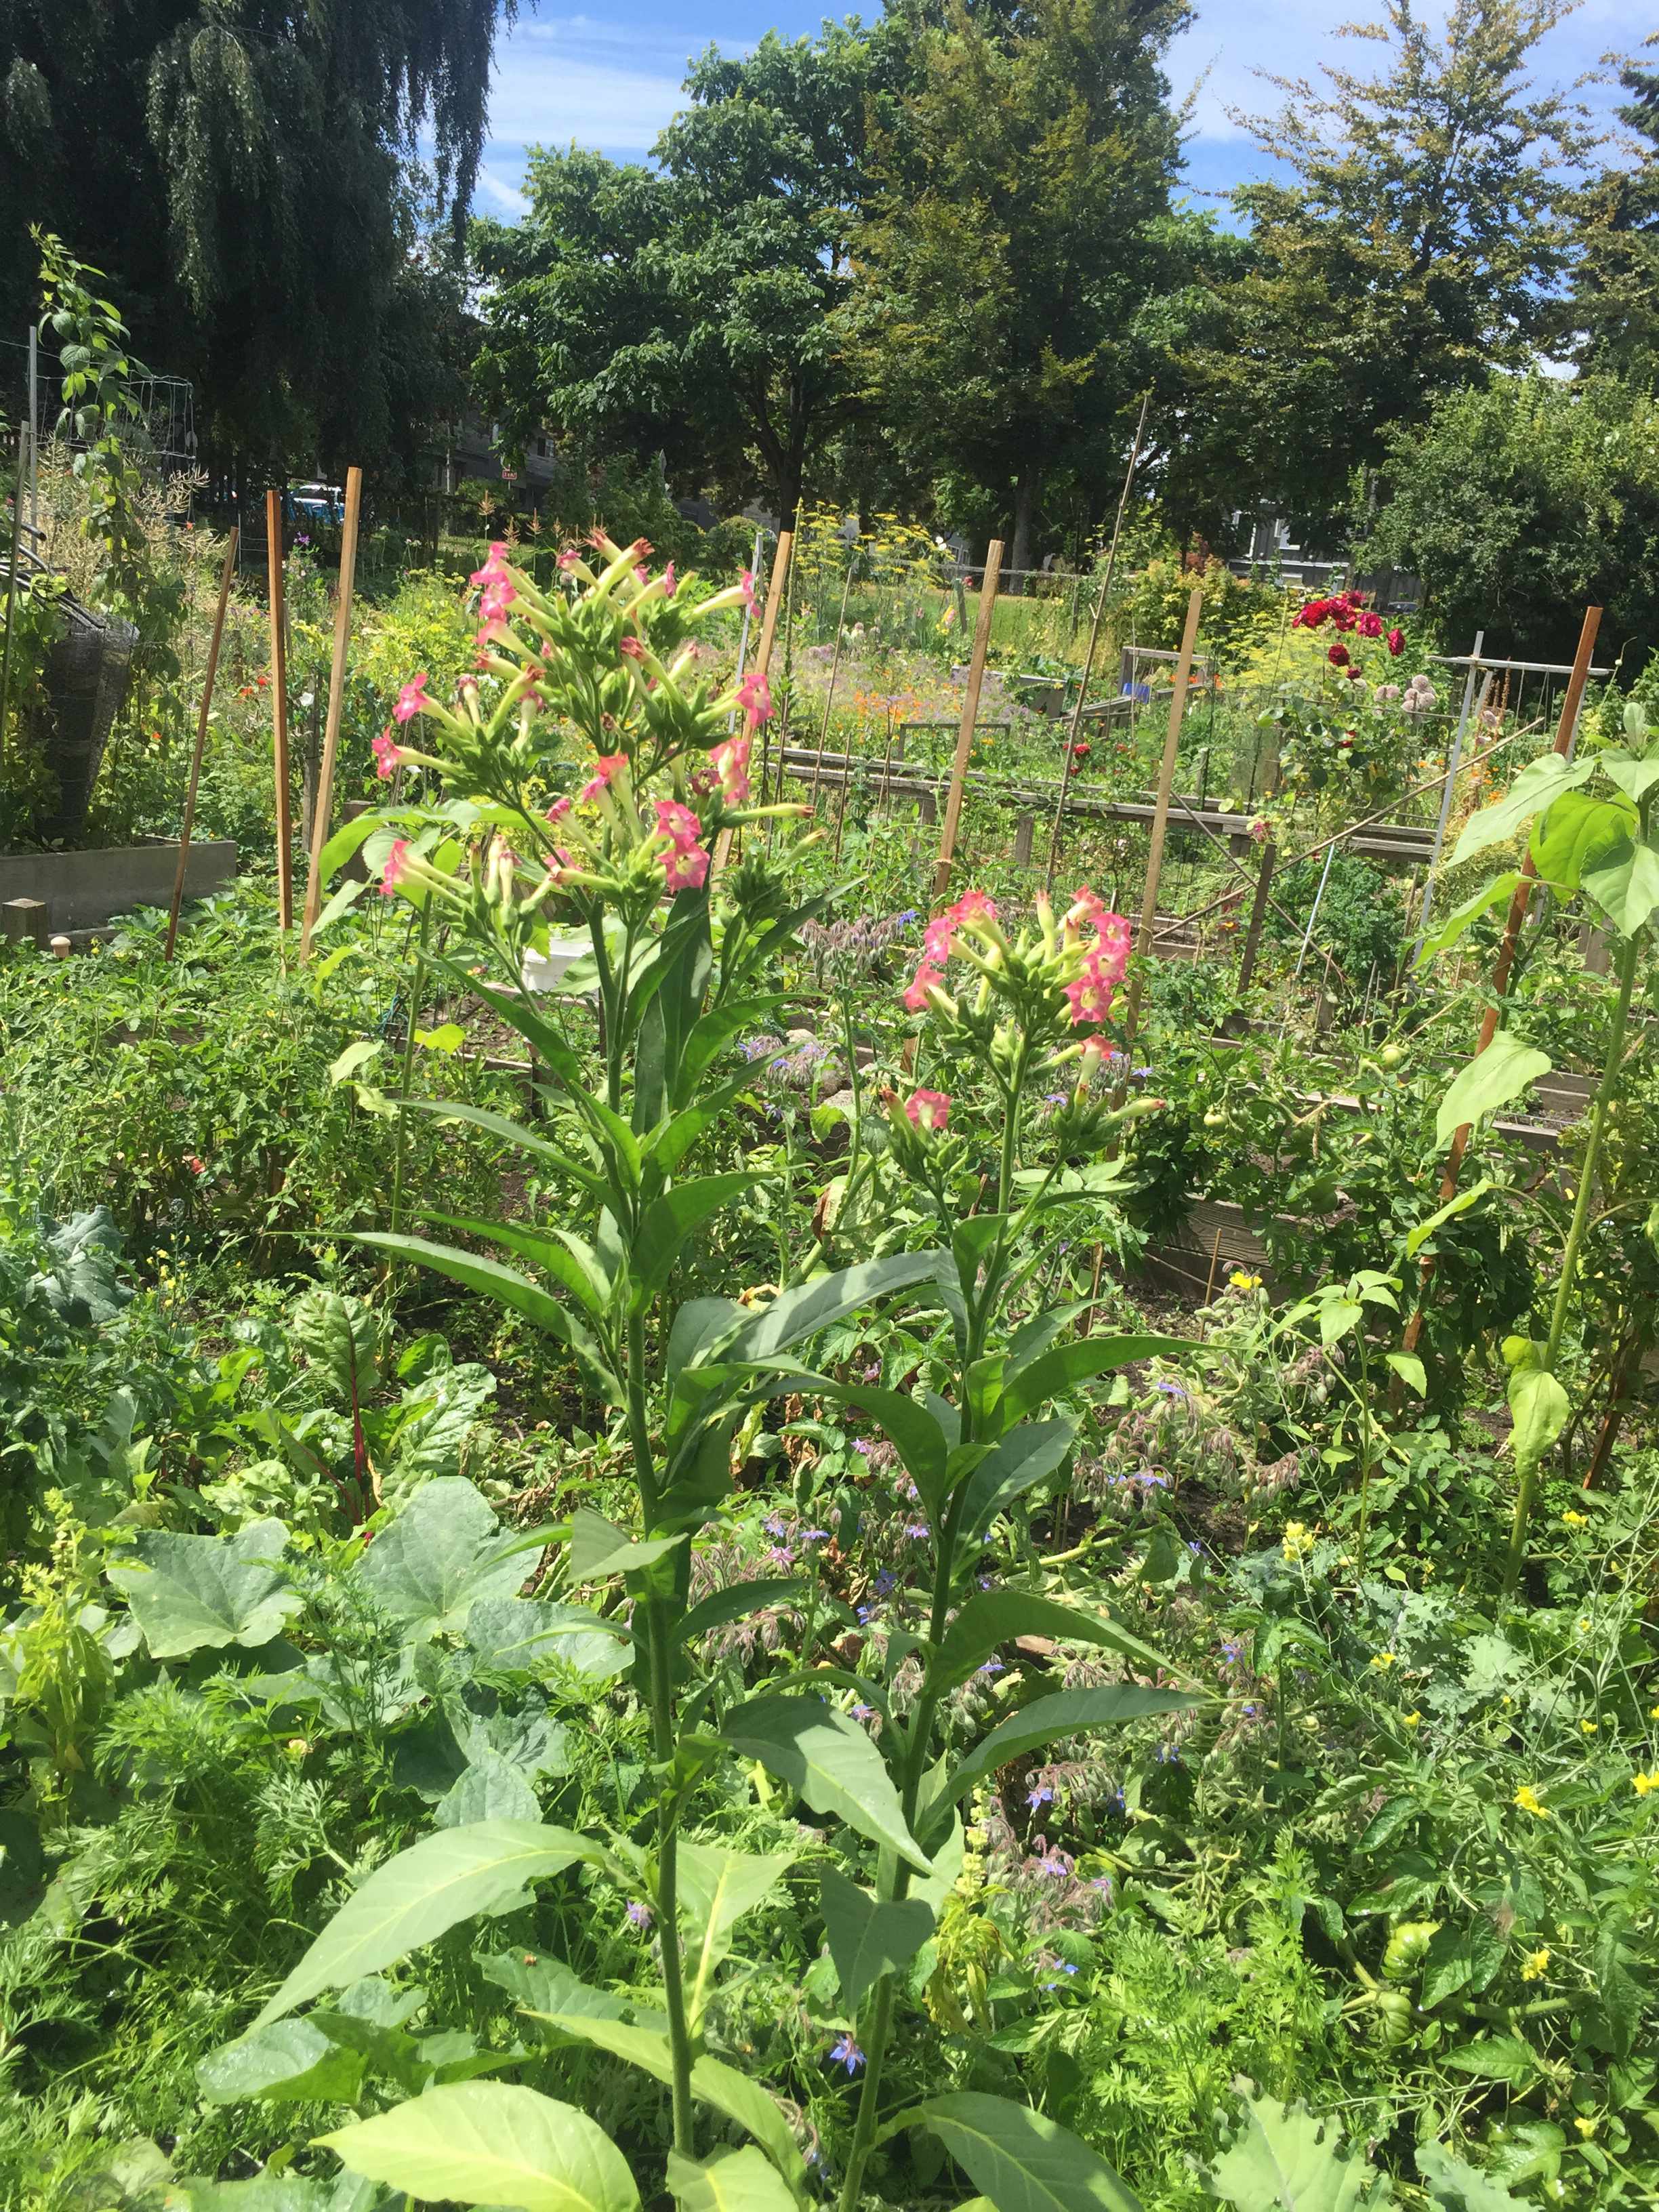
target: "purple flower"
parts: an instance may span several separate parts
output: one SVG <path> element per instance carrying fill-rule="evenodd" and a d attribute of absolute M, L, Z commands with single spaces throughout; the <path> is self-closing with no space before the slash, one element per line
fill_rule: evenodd
<path fill-rule="evenodd" d="M 1159 1380 L 1154 1384 L 1158 1391 L 1170 1396 L 1184 1399 L 1188 1395 L 1181 1386 L 1172 1381 Z"/>
<path fill-rule="evenodd" d="M 650 1929 L 653 1923 L 653 1916 L 650 1907 L 640 1900 L 630 1900 L 626 1907 L 627 1917 L 635 1929 L 642 1931 Z"/>
<path fill-rule="evenodd" d="M 850 2033 L 842 2034 L 838 2042 L 832 2047 L 826 2063 L 843 2065 L 849 2078 L 855 2075 L 866 2063 L 865 2055 Z"/>
<path fill-rule="evenodd" d="M 782 1545 L 774 1545 L 769 1551 L 769 1562 L 781 1570 L 787 1570 L 794 1565 L 794 1553 L 788 1547 Z"/>
<path fill-rule="evenodd" d="M 852 1717 L 860 1721 L 867 1721 L 876 1717 L 877 1709 L 867 1703 L 860 1702 L 854 1705 L 851 1710 Z"/>
<path fill-rule="evenodd" d="M 853 1439 L 853 1449 L 866 1458 L 869 1457 L 873 1449 L 872 1441 L 864 1438 Z"/>
<path fill-rule="evenodd" d="M 1241 1645 L 1237 1642 L 1224 1642 L 1220 1647 L 1222 1665 L 1231 1667 L 1237 1663 L 1241 1655 Z"/>
<path fill-rule="evenodd" d="M 811 1528 L 799 1532 L 799 1540 L 803 1543 L 814 1543 L 830 1540 L 830 1531 L 821 1528 Z"/>
<path fill-rule="evenodd" d="M 915 1541 L 926 1541 L 930 1538 L 931 1532 L 927 1524 L 924 1522 L 906 1524 L 904 1531 L 906 1537 Z"/>
<path fill-rule="evenodd" d="M 981 1664 L 976 1672 L 981 1675 L 994 1675 L 1004 1671 L 1004 1663 L 998 1658 L 992 1656 Z"/>
<path fill-rule="evenodd" d="M 890 1594 L 896 1585 L 897 1577 L 891 1570 L 884 1569 L 878 1574 L 873 1586 L 875 1595 L 878 1597 L 884 1597 Z"/>
<path fill-rule="evenodd" d="M 1054 1802 L 1054 1790 L 1050 1785 L 1040 1784 L 1034 1787 L 1027 1795 L 1026 1801 L 1028 1807 L 1035 1809 L 1043 1804 Z"/>
<path fill-rule="evenodd" d="M 787 1534 L 787 1524 L 781 1514 L 775 1512 L 767 1516 L 762 1524 L 765 1532 L 775 1538 L 781 1538 Z"/>

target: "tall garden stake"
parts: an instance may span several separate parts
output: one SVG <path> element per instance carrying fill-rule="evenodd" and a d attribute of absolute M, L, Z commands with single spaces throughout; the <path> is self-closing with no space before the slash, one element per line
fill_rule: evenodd
<path fill-rule="evenodd" d="M 1079 738 L 1103 618 L 1112 586 L 1124 515 L 1138 465 L 1150 400 L 1150 392 L 1144 396 L 1114 526 L 1103 579 L 1091 624 L 1079 693 L 1062 756 L 1060 789 L 1057 796 L 1044 880 L 1045 891 L 1052 893 L 1069 785 L 1069 772 Z"/>
<path fill-rule="evenodd" d="M 934 898 L 943 897 L 948 887 L 957 841 L 966 776 L 977 715 L 1003 552 L 1003 541 L 993 540 L 988 548 L 968 678 L 934 880 Z"/>
<path fill-rule="evenodd" d="M 270 640 L 270 670 L 275 785 L 279 930 L 285 934 L 293 927 L 293 869 L 290 768 L 289 750 L 283 553 L 280 493 L 272 489 L 266 494 L 267 567 Z"/>
<path fill-rule="evenodd" d="M 7 579 L 6 624 L 3 647 L 0 652 L 0 763 L 4 761 L 7 752 L 7 721 L 9 706 L 10 674 L 15 613 L 23 494 L 23 461 L 26 432 L 19 429 L 18 473 L 14 495 L 9 560 Z"/>
<path fill-rule="evenodd" d="M 1490 1003 L 1482 1019 L 1474 1056 L 1485 1054 L 1496 1033 L 1522 924 L 1537 881 L 1536 866 L 1528 849 L 1510 900 L 1504 935 L 1492 973 Z M 1565 758 L 1571 746 L 1602 611 L 1594 605 L 1586 610 L 1571 672 L 1564 697 L 1553 750 Z M 1445 1206 L 1455 1197 L 1472 1126 L 1466 1122 L 1455 1131 L 1439 1188 L 1438 1204 Z M 1432 1253 L 1425 1253 L 1420 1263 L 1419 1299 L 1407 1323 L 1402 1342 L 1406 1353 L 1414 1353 L 1423 1329 L 1424 1298 L 1433 1269 Z"/>
<path fill-rule="evenodd" d="M 844 636 L 847 610 L 857 562 L 855 551 L 848 562 L 838 615 L 836 637 L 809 800 L 815 810 L 818 797 L 824 747 L 827 741 Z"/>
<path fill-rule="evenodd" d="M 1126 1055 L 1136 1030 L 1145 961 L 1151 957 L 1159 884 L 1175 773 L 1203 600 L 1201 589 L 1194 587 L 1190 594 L 1176 671 L 1150 842 L 1146 878 L 1136 945 L 1137 963 L 1131 975 L 1122 1045 Z"/>
<path fill-rule="evenodd" d="M 178 858 L 163 957 L 169 963 L 173 958 L 185 887 L 196 801 L 229 592 L 236 563 L 239 532 L 236 525 L 232 525 L 227 543 L 205 672 L 197 730 L 188 778 Z"/>
<path fill-rule="evenodd" d="M 362 470 L 355 466 L 348 470 L 330 687 L 323 750 L 313 805 L 308 876 L 301 936 L 301 957 L 307 960 L 321 902 L 322 883 L 321 858 L 327 839 L 342 713 L 350 625 L 362 492 Z"/>

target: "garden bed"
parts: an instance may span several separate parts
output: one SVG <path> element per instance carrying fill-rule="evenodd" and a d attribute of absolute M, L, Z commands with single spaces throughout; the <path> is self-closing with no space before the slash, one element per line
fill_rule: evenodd
<path fill-rule="evenodd" d="M 32 913 L 17 933 L 39 938 L 101 928 L 115 916 L 143 907 L 165 907 L 170 902 L 177 868 L 177 842 L 156 837 L 125 848 L 0 854 L 0 908 L 18 901 L 40 902 L 45 914 Z M 192 842 L 185 866 L 185 897 L 198 899 L 224 887 L 237 873 L 238 847 L 229 840 Z"/>

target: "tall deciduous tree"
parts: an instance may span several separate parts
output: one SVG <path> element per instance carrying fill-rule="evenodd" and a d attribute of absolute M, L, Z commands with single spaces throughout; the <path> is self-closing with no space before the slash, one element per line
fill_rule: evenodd
<path fill-rule="evenodd" d="M 1565 319 L 1570 351 L 1585 368 L 1628 376 L 1649 392 L 1659 388 L 1659 68 L 1643 68 L 1633 58 L 1621 70 L 1620 82 L 1630 98 L 1615 111 L 1628 136 L 1620 158 L 1595 175 L 1574 202 L 1578 252 L 1572 295 Z"/>
<path fill-rule="evenodd" d="M 493 41 L 502 0 L 319 0 L 299 9 L 265 0 L 133 0 L 127 6 L 65 11 L 45 0 L 0 0 L 0 206 L 19 220 L 0 227 L 0 315 L 16 330 L 33 318 L 34 265 L 27 228 L 38 223 L 100 265 L 131 315 L 136 343 L 161 368 L 194 377 L 214 442 L 276 461 L 316 447 L 331 458 L 393 459 L 421 426 L 410 412 L 449 371 L 440 342 L 462 298 L 406 164 L 418 131 L 432 134 L 440 219 L 465 208 L 483 142 Z"/>
<path fill-rule="evenodd" d="M 1147 374 L 1149 340 L 1139 322 L 1170 274 L 1171 187 L 1179 169 L 1179 125 L 1161 64 L 1170 40 L 1188 19 L 1185 0 L 1035 0 L 1014 9 L 987 0 L 949 0 L 939 18 L 912 17 L 914 86 L 872 137 L 873 196 L 853 243 L 859 287 L 848 321 L 864 388 L 940 474 L 954 468 L 983 484 L 1012 520 L 1012 565 L 1029 567 L 1043 482 L 1127 412 Z"/>
<path fill-rule="evenodd" d="M 1272 76 L 1285 102 L 1276 117 L 1246 122 L 1291 175 L 1239 189 L 1234 203 L 1252 225 L 1253 264 L 1232 291 L 1217 342 L 1191 362 L 1194 400 L 1240 484 L 1317 522 L 1342 507 L 1352 471 L 1378 465 L 1389 425 L 1424 420 L 1436 395 L 1483 382 L 1492 367 L 1524 364 L 1547 325 L 1550 295 L 1569 254 L 1563 173 L 1583 158 L 1589 140 L 1580 112 L 1559 94 L 1534 92 L 1524 73 L 1538 40 L 1567 13 L 1572 0 L 1453 0 L 1442 33 L 1419 21 L 1411 0 L 1387 0 L 1383 19 L 1341 33 L 1383 50 L 1375 70 L 1327 67 L 1322 82 Z"/>
<path fill-rule="evenodd" d="M 590 153 L 533 151 L 528 176 L 530 211 L 521 225 L 474 224 L 474 257 L 489 289 L 479 388 L 510 437 L 522 442 L 548 421 L 593 444 L 662 450 L 674 467 L 708 472 L 735 493 L 761 488 L 782 515 L 793 513 L 811 455 L 844 413 L 848 395 L 833 317 L 847 288 L 846 237 L 860 196 L 866 101 L 879 94 L 888 42 L 850 22 L 793 42 L 769 33 L 750 57 L 728 60 L 711 48 L 688 74 L 689 104 L 653 149 L 658 168 L 616 165 Z"/>

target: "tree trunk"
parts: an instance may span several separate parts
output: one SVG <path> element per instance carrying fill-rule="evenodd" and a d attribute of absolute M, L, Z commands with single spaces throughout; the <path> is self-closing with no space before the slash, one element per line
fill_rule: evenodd
<path fill-rule="evenodd" d="M 1041 465 L 1035 458 L 1028 458 L 1022 466 L 1015 484 L 1012 547 L 1009 566 L 1014 573 L 1011 584 L 1015 593 L 1024 593 L 1027 581 L 1023 572 L 1030 569 L 1033 524 L 1042 472 Z"/>
<path fill-rule="evenodd" d="M 778 501 L 778 526 L 781 531 L 793 531 L 795 526 L 796 512 L 802 498 L 803 456 L 799 450 L 793 448 L 785 454 L 776 483 L 775 493 Z"/>

